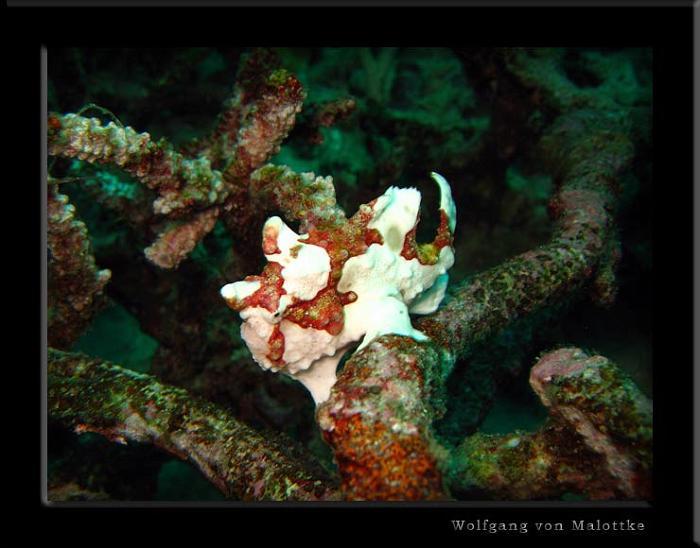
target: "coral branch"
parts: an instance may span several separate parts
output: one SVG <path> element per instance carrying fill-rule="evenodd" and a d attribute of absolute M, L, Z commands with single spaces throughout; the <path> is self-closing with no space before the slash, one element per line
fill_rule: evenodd
<path fill-rule="evenodd" d="M 59 348 L 67 348 L 77 339 L 88 324 L 99 305 L 99 298 L 111 275 L 109 270 L 98 270 L 92 252 L 85 224 L 75 217 L 75 207 L 68 202 L 68 197 L 59 193 L 54 184 L 48 184 L 48 190 L 47 233 L 48 255 L 48 343 Z"/>
<path fill-rule="evenodd" d="M 379 338 L 347 361 L 328 400 L 318 408 L 317 418 L 325 439 L 333 448 L 343 482 L 343 493 L 349 500 L 434 500 L 446 498 L 437 461 L 444 459 L 445 453 L 432 437 L 430 426 L 433 418 L 441 412 L 439 391 L 445 378 L 441 358 L 435 346 L 420 343 L 411 338 L 390 335 Z"/>
<path fill-rule="evenodd" d="M 188 458 L 198 466 L 204 475 L 226 495 L 244 500 L 328 500 L 338 497 L 326 474 L 318 467 L 311 465 L 313 458 L 292 447 L 289 441 L 261 435 L 232 417 L 223 409 L 213 404 L 193 398 L 184 390 L 159 383 L 155 378 L 78 354 L 48 349 L 48 410 L 51 417 L 75 428 L 77 432 L 96 432 L 122 444 L 129 440 L 152 443 L 181 458 Z"/>
<path fill-rule="evenodd" d="M 321 127 L 329 127 L 348 118 L 355 112 L 357 105 L 356 99 L 349 97 L 342 98 L 309 105 L 304 110 L 303 118 L 299 121 L 295 130 L 296 133 L 302 135 L 307 142 L 314 145 L 319 145 L 323 143 L 324 137 L 321 131 Z"/>
<path fill-rule="evenodd" d="M 50 155 L 76 158 L 92 163 L 116 165 L 161 195 L 153 204 L 155 213 L 177 216 L 184 214 L 193 206 L 203 207 L 222 203 L 229 193 L 220 172 L 212 170 L 209 160 L 204 157 L 189 159 L 178 153 L 164 140 L 154 143 L 148 133 L 138 133 L 130 127 L 122 128 L 111 122 L 105 127 L 96 117 L 91 119 L 73 114 L 63 114 L 51 113 L 48 122 L 48 150 Z"/>
<path fill-rule="evenodd" d="M 641 96 L 643 92 L 637 81 L 633 64 L 623 56 L 616 53 L 603 55 L 599 52 L 581 52 L 578 60 L 580 73 L 596 85 L 581 85 L 571 73 L 567 73 L 566 66 L 565 52 L 560 49 L 505 48 L 495 53 L 505 61 L 510 73 L 517 77 L 524 86 L 537 89 L 548 105 L 563 111 L 579 108 L 593 108 L 600 111 L 629 107 Z"/>
<path fill-rule="evenodd" d="M 219 209 L 215 207 L 196 214 L 192 220 L 185 222 L 176 222 L 175 226 L 169 227 L 163 231 L 152 245 L 145 249 L 145 255 L 153 263 L 163 268 L 176 268 L 181 261 L 187 257 L 201 239 L 213 229 L 219 214 Z"/>
<path fill-rule="evenodd" d="M 160 195 L 153 201 L 153 212 L 181 220 L 175 227 L 168 227 L 146 251 L 146 256 L 162 268 L 175 268 L 212 228 L 219 214 L 223 213 L 225 225 L 236 233 L 254 217 L 247 192 L 251 173 L 278 151 L 281 143 L 294 125 L 296 115 L 301 109 L 305 93 L 298 79 L 280 66 L 277 56 L 269 50 L 258 49 L 248 56 L 238 74 L 232 95 L 226 102 L 213 133 L 209 138 L 184 147 L 185 154 L 178 152 L 164 139 L 154 142 L 148 133 L 138 133 L 130 127 L 122 127 L 112 122 L 105 126 L 96 118 L 89 119 L 75 114 L 50 114 L 48 121 L 49 155 L 79 159 L 91 163 L 117 166 Z M 331 180 L 305 181 L 311 193 L 324 187 L 320 206 L 326 205 L 329 185 L 331 189 L 332 208 L 336 205 Z M 286 183 L 292 178 L 293 174 L 287 174 Z"/>
<path fill-rule="evenodd" d="M 607 247 L 602 257 L 596 274 L 592 282 L 591 293 L 591 299 L 601 307 L 609 307 L 614 304 L 618 290 L 618 286 L 616 274 L 617 268 L 621 258 L 621 244 L 616 235 L 609 239 Z"/>
<path fill-rule="evenodd" d="M 47 494 L 49 500 L 53 502 L 74 501 L 106 501 L 110 500 L 109 495 L 101 491 L 93 491 L 82 487 L 73 481 L 58 485 L 49 485 Z"/>
<path fill-rule="evenodd" d="M 264 163 L 274 154 L 278 152 L 281 143 L 294 125 L 296 114 L 300 112 L 305 95 L 298 80 L 284 69 L 278 69 L 268 76 L 265 89 L 260 90 L 261 94 L 253 105 L 244 107 L 242 126 L 238 134 L 238 145 L 232 162 L 226 172 L 227 176 L 232 176 L 238 179 L 246 177 L 256 168 Z"/>
<path fill-rule="evenodd" d="M 296 77 L 281 67 L 279 58 L 271 49 L 257 48 L 243 59 L 231 96 L 225 101 L 214 130 L 208 138 L 193 144 L 190 149 L 210 159 L 213 165 L 223 167 L 227 180 L 244 181 L 253 170 L 259 167 L 278 151 L 281 143 L 295 124 L 296 114 L 300 112 L 305 95 L 303 88 Z"/>
<path fill-rule="evenodd" d="M 603 356 L 591 356 L 576 348 L 564 348 L 545 354 L 531 370 L 530 383 L 542 402 L 549 409 L 550 416 L 544 426 L 535 433 L 516 433 L 508 435 L 492 435 L 476 434 L 466 439 L 455 456 L 454 469 L 450 476 L 453 488 L 468 489 L 476 487 L 499 499 L 529 499 L 560 496 L 566 492 L 582 494 L 592 499 L 626 498 L 643 499 L 651 496 L 652 418 L 651 403 L 622 371 Z"/>
<path fill-rule="evenodd" d="M 556 221 L 554 235 L 550 243 L 517 256 L 501 265 L 476 276 L 462 285 L 436 314 L 417 322 L 418 328 L 443 347 L 458 355 L 466 351 L 470 344 L 491 334 L 514 320 L 553 302 L 579 288 L 594 274 L 614 235 L 612 215 L 615 206 L 616 178 L 632 157 L 633 147 L 619 118 L 603 113 L 578 111 L 561 117 L 542 140 L 540 146 L 555 176 L 563 182 L 549 204 Z"/>
<path fill-rule="evenodd" d="M 336 203 L 335 191 L 331 177 L 315 177 L 313 173 L 306 173 L 298 174 L 285 166 L 267 165 L 255 171 L 251 176 L 250 191 L 251 197 L 267 209 L 279 209 L 288 219 L 301 221 L 300 231 L 305 232 L 313 227 L 324 228 L 338 226 L 346 220 L 344 212 Z"/>

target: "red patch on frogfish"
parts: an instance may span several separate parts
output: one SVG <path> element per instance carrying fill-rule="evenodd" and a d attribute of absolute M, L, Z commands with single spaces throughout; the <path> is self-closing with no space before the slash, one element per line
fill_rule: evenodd
<path fill-rule="evenodd" d="M 330 335 L 337 335 L 342 331 L 344 324 L 344 306 L 357 300 L 357 295 L 352 292 L 342 294 L 337 291 L 337 285 L 342 274 L 342 268 L 349 258 L 363 254 L 372 243 L 384 243 L 381 234 L 375 229 L 368 229 L 367 226 L 373 217 L 374 212 L 371 207 L 361 207 L 357 214 L 346 223 L 336 228 L 324 230 L 311 228 L 304 243 L 321 247 L 328 253 L 331 265 L 331 271 L 328 278 L 328 284 L 310 301 L 299 301 L 289 306 L 283 318 L 305 328 L 310 328 L 327 331 Z"/>
<path fill-rule="evenodd" d="M 341 277 L 344 264 L 349 258 L 364 253 L 368 247 L 365 241 L 367 219 L 362 227 L 359 223 L 348 223 L 336 230 L 322 230 L 310 229 L 308 237 L 304 243 L 321 247 L 326 250 L 330 258 L 331 268 L 328 279 L 328 284 L 312 299 L 308 301 L 299 301 L 290 306 L 285 313 L 285 319 L 295 323 L 301 327 L 327 331 L 332 336 L 338 335 L 344 327 L 344 306 L 356 300 L 357 296 L 353 293 L 340 294 L 337 290 L 337 285 Z"/>
<path fill-rule="evenodd" d="M 444 210 L 440 209 L 440 222 L 436 236 L 433 243 L 437 248 L 439 250 L 447 246 L 451 246 L 453 241 L 453 236 L 449 226 L 449 218 Z"/>
<path fill-rule="evenodd" d="M 353 291 L 349 291 L 345 293 L 339 293 L 340 299 L 343 306 L 350 304 L 356 301 L 358 297 L 357 298 L 357 294 Z"/>
<path fill-rule="evenodd" d="M 340 297 L 340 294 L 336 292 L 335 284 L 331 284 L 319 292 L 312 300 L 306 301 L 299 301 L 290 306 L 285 313 L 285 319 L 297 324 L 303 328 L 312 328 L 318 330 L 325 330 L 332 335 L 338 335 L 342 330 L 344 323 L 344 319 L 343 304 Z"/>
<path fill-rule="evenodd" d="M 368 204 L 360 207 L 359 211 L 347 222 L 339 226 L 323 229 L 310 228 L 303 243 L 307 245 L 315 245 L 324 249 L 329 255 L 331 268 L 327 284 L 313 299 L 306 301 L 296 300 L 287 307 L 281 319 L 295 323 L 301 327 L 327 331 L 331 335 L 339 335 L 344 326 L 344 307 L 358 299 L 354 292 L 338 293 L 337 288 L 344 264 L 350 258 L 365 253 L 368 247 L 374 243 L 383 244 L 383 238 L 377 229 L 369 229 L 368 225 L 374 217 L 374 200 Z M 282 265 L 276 262 L 268 262 L 260 276 L 246 276 L 245 281 L 261 283 L 261 287 L 251 295 L 239 301 L 232 299 L 227 301 L 230 307 L 239 311 L 249 307 L 262 307 L 274 314 L 278 309 L 281 295 L 287 294 L 283 287 Z M 283 359 L 285 340 L 278 323 L 274 325 L 273 330 L 268 339 L 269 351 L 266 356 L 274 365 L 284 367 Z M 273 225 L 268 225 L 263 229 L 262 248 L 266 255 L 281 253 L 278 246 L 279 228 Z"/>
<path fill-rule="evenodd" d="M 449 219 L 444 209 L 439 209 L 440 219 L 440 223 L 438 227 L 437 233 L 432 243 L 427 245 L 432 246 L 438 253 L 444 247 L 452 245 L 453 237 L 449 227 Z M 411 260 L 415 258 L 422 264 L 429 264 L 425 259 L 425 255 L 421 256 L 419 252 L 418 245 L 416 241 L 417 221 L 413 228 L 406 234 L 400 255 L 407 260 Z"/>
<path fill-rule="evenodd" d="M 282 367 L 284 366 L 283 356 L 285 348 L 285 339 L 280 329 L 279 324 L 275 324 L 272 332 L 268 340 L 268 345 L 269 351 L 266 357 L 277 366 Z"/>
<path fill-rule="evenodd" d="M 227 299 L 227 304 L 233 309 L 239 311 L 249 307 L 262 307 L 272 313 L 276 312 L 278 308 L 281 295 L 286 294 L 286 290 L 282 287 L 284 282 L 282 275 L 282 264 L 275 262 L 269 262 L 265 267 L 261 275 L 253 275 L 245 277 L 245 281 L 250 282 L 258 281 L 262 286 L 256 291 L 242 300 L 231 299 Z"/>
<path fill-rule="evenodd" d="M 376 229 L 368 229 L 365 235 L 365 245 L 368 247 L 375 243 L 381 245 L 383 244 L 383 239 L 380 232 Z"/>

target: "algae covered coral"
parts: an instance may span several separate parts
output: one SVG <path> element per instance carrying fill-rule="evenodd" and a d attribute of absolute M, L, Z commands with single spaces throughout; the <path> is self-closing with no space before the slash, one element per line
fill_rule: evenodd
<path fill-rule="evenodd" d="M 642 499 L 651 497 L 650 268 L 649 208 L 651 55 L 644 49 L 454 49 L 404 48 L 236 49 L 194 48 L 150 51 L 57 49 L 49 52 L 48 179 L 48 322 L 49 500 L 197 500 L 224 497 L 235 500 Z M 399 260 L 443 267 L 400 305 L 438 283 L 440 295 L 402 328 L 384 311 L 399 302 L 387 288 L 390 266 L 381 260 L 357 272 L 367 293 L 360 318 L 371 335 L 339 364 L 336 381 L 314 402 L 302 386 L 258 367 L 240 334 L 241 323 L 219 293 L 233 281 L 248 280 L 223 295 L 237 308 L 270 306 L 288 293 L 302 296 L 295 324 L 335 336 L 343 326 L 355 285 L 339 288 L 344 266 L 393 238 L 361 218 L 369 203 L 415 186 L 424 198 L 416 210 L 395 244 Z M 298 237 L 286 252 L 297 262 L 294 289 L 271 262 L 285 231 Z M 265 359 L 280 368 L 285 338 L 266 330 Z M 455 224 L 443 187 L 429 184 L 432 171 L 449 182 L 459 216 Z M 319 357 L 319 337 L 304 338 L 298 352 Z M 328 264 L 306 256 L 305 246 L 323 250 Z M 450 286 L 435 281 L 453 262 Z"/>

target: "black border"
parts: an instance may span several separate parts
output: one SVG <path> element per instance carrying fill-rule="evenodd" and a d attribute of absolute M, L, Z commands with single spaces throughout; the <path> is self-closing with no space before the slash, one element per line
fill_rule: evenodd
<path fill-rule="evenodd" d="M 325 0 L 7 0 L 7 6 L 14 7 L 113 7 L 119 8 L 170 7 L 219 8 L 242 7 L 283 7 L 296 6 L 321 8 L 332 7 L 354 8 L 415 7 L 480 7 L 484 8 L 503 7 L 519 7 L 526 6 L 556 8 L 564 6 L 573 7 L 623 7 L 630 8 L 645 6 L 683 7 L 692 4 L 689 0 L 487 0 L 336 0 L 332 2 Z"/>
<path fill-rule="evenodd" d="M 306 8 L 214 9 L 14 9 L 6 11 L 6 90 L 12 93 L 5 109 L 16 118 L 6 123 L 5 199 L 5 217 L 12 221 L 5 233 L 6 269 L 19 273 L 28 288 L 7 291 L 20 300 L 6 307 L 13 335 L 6 343 L 6 404 L 11 430 L 5 434 L 4 446 L 13 459 L 6 473 L 16 484 L 8 496 L 11 545 L 172 546 L 259 546 L 291 544 L 349 546 L 420 545 L 441 546 L 488 546 L 525 542 L 545 546 L 565 544 L 569 546 L 691 545 L 692 516 L 692 250 L 692 10 L 688 8 L 500 8 L 488 9 L 430 8 L 326 10 Z M 38 204 L 41 181 L 40 49 L 42 45 L 131 45 L 135 46 L 202 45 L 214 43 L 236 45 L 442 45 L 447 46 L 490 45 L 651 46 L 655 48 L 654 163 L 654 301 L 655 499 L 649 508 L 627 508 L 524 505 L 508 508 L 459 506 L 419 508 L 398 504 L 388 508 L 364 504 L 354 508 L 286 506 L 144 508 L 63 508 L 42 506 L 39 454 L 41 340 L 36 339 L 42 305 L 39 298 L 41 217 Z M 647 522 L 646 534 L 622 535 L 479 537 L 451 532 L 451 519 L 566 520 L 573 519 L 638 519 Z M 29 322 L 14 322 L 14 312 L 27 312 Z M 19 333 L 28 337 L 25 343 L 14 342 Z"/>

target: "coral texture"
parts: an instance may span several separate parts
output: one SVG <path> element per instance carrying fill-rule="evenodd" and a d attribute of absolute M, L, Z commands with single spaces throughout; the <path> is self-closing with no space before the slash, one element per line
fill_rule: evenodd
<path fill-rule="evenodd" d="M 526 499 L 557 496 L 569 492 L 583 493 L 591 499 L 625 498 L 644 499 L 651 495 L 650 471 L 652 462 L 652 416 L 651 403 L 620 369 L 603 356 L 592 356 L 577 348 L 563 348 L 544 355 L 530 371 L 530 384 L 551 415 L 548 420 L 536 433 L 517 432 L 507 435 L 476 434 L 466 439 L 455 458 L 454 487 L 467 488 L 482 487 L 499 493 L 501 498 Z"/>
<path fill-rule="evenodd" d="M 114 166 L 129 174 L 158 194 L 152 205 L 155 215 L 178 219 L 176 226 L 167 225 L 158 235 L 158 240 L 146 250 L 146 257 L 162 268 L 175 268 L 213 228 L 217 218 L 224 212 L 224 221 L 233 226 L 244 224 L 248 217 L 240 212 L 241 197 L 246 195 L 251 173 L 279 150 L 279 144 L 292 128 L 305 96 L 304 91 L 297 79 L 279 66 L 279 61 L 270 50 L 256 50 L 247 58 L 240 71 L 231 97 L 227 100 L 216 127 L 208 138 L 190 144 L 184 154 L 178 151 L 164 138 L 155 143 L 148 133 L 138 133 L 132 128 L 111 122 L 105 126 L 96 118 L 86 118 L 77 114 L 50 113 L 48 121 L 49 155 L 80 159 L 87 162 Z"/>
<path fill-rule="evenodd" d="M 178 457 L 191 459 L 207 477 L 226 493 L 245 500 L 309 500 L 332 499 L 338 494 L 320 468 L 306 470 L 300 463 L 305 462 L 304 455 L 295 454 L 284 439 L 274 440 L 262 436 L 215 405 L 194 399 L 184 390 L 161 384 L 151 376 L 140 374 L 107 362 L 91 359 L 83 355 L 50 350 L 48 357 L 48 402 L 51 416 L 72 426 L 78 432 L 96 432 L 125 445 L 128 440 L 153 443 Z"/>
<path fill-rule="evenodd" d="M 89 323 L 99 306 L 104 287 L 110 279 L 111 273 L 106 269 L 98 270 L 91 248 L 86 227 L 82 221 L 76 218 L 76 209 L 68 200 L 68 196 L 58 193 L 55 183 L 48 186 L 47 236 L 48 254 L 48 341 L 50 345 L 59 348 L 67 348 L 74 342 Z"/>

